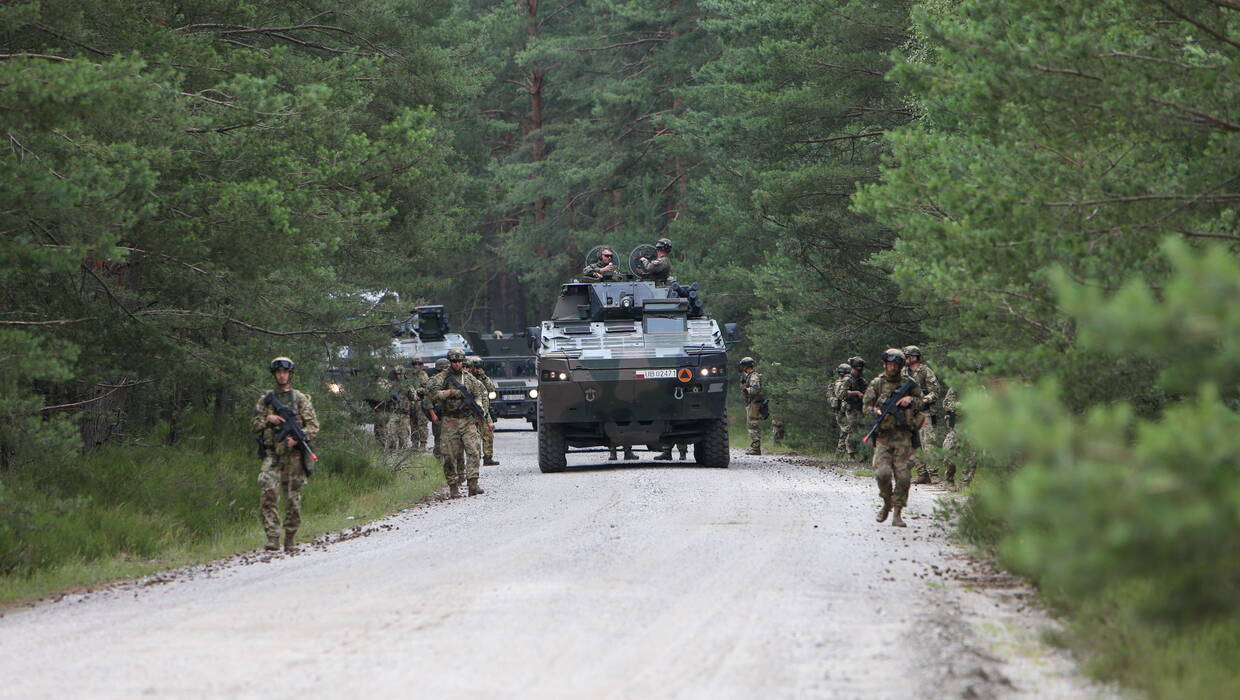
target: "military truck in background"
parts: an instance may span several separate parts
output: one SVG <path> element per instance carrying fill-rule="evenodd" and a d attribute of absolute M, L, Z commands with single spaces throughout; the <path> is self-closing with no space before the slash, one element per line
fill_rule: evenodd
<path fill-rule="evenodd" d="M 674 282 L 663 286 L 651 281 L 564 283 L 550 319 L 529 332 L 537 341 L 538 397 L 537 421 L 540 470 L 555 473 L 566 469 L 568 448 L 643 444 L 658 451 L 679 443 L 692 443 L 697 464 L 709 467 L 727 467 L 730 461 L 726 402 L 729 380 L 726 344 L 740 339 L 735 324 L 720 325 L 706 316 L 696 285 L 684 288 Z"/>
<path fill-rule="evenodd" d="M 476 332 L 467 332 L 467 337 L 476 354 L 482 358 L 486 373 L 495 383 L 498 390 L 489 397 L 493 414 L 498 418 L 522 418 L 528 421 L 533 428 L 537 429 L 537 411 L 538 385 L 536 359 L 530 348 L 530 339 L 526 332 L 506 334 L 500 333 L 481 334 Z"/>

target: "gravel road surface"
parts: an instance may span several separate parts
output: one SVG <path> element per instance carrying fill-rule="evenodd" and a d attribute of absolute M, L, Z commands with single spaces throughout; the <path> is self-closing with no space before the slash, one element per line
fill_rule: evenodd
<path fill-rule="evenodd" d="M 532 431 L 507 431 L 496 435 L 500 466 L 483 468 L 484 496 L 422 504 L 330 544 L 311 546 L 294 556 L 254 554 L 5 612 L 0 627 L 0 697 L 113 697 L 680 697 L 725 698 L 1098 697 L 1112 694 L 1082 679 L 1069 658 L 1039 642 L 1053 623 L 1028 605 L 1028 592 L 998 572 L 986 571 L 951 546 L 932 516 L 939 489 L 914 486 L 905 531 L 873 522 L 877 492 L 871 480 L 788 457 L 745 457 L 736 451 L 727 470 L 648 461 L 609 467 L 605 452 L 570 455 L 568 473 L 541 475 Z"/>

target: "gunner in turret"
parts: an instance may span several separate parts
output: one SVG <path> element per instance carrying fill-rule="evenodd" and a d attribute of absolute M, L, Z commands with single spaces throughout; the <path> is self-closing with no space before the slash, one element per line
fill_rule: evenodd
<path fill-rule="evenodd" d="M 669 256 L 672 249 L 671 241 L 666 238 L 661 238 L 655 243 L 656 256 L 653 260 L 643 257 L 639 258 L 641 268 L 637 271 L 642 278 L 651 280 L 658 284 L 666 284 L 671 272 L 671 262 Z"/>

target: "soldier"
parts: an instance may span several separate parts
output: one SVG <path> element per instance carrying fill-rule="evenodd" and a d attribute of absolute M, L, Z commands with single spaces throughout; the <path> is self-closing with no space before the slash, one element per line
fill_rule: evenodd
<path fill-rule="evenodd" d="M 416 393 L 407 382 L 404 367 L 397 364 L 393 369 L 390 381 L 397 398 L 395 407 L 391 412 L 387 430 L 395 450 L 407 450 L 413 447 L 411 413 L 417 400 Z"/>
<path fill-rule="evenodd" d="M 440 431 L 440 403 L 437 397 L 430 394 L 429 384 L 449 368 L 449 361 L 445 358 L 438 358 L 435 363 L 436 374 L 428 381 L 426 391 L 427 396 L 422 404 L 431 421 L 432 429 L 432 435 L 434 439 L 433 453 L 436 458 L 442 459 Z"/>
<path fill-rule="evenodd" d="M 475 355 L 468 358 L 470 372 L 485 386 L 485 391 L 479 402 L 484 410 L 484 420 L 480 421 L 479 426 L 482 442 L 483 466 L 496 466 L 500 464 L 493 457 L 495 420 L 492 415 L 490 407 L 490 396 L 493 392 L 498 396 L 498 390 L 494 381 L 486 374 L 483 362 L 481 357 Z"/>
<path fill-rule="evenodd" d="M 871 380 L 863 398 L 863 413 L 872 422 L 882 413 L 883 406 L 897 389 L 906 393 L 896 401 L 896 410 L 884 417 L 876 432 L 872 465 L 883 504 L 875 519 L 882 523 L 894 509 L 893 526 L 906 527 L 900 513 L 906 505 L 910 486 L 909 463 L 913 452 L 912 439 L 920 406 L 923 399 L 920 388 L 916 382 L 901 375 L 906 358 L 900 349 L 889 349 L 882 354 L 884 373 Z"/>
<path fill-rule="evenodd" d="M 750 447 L 745 454 L 750 455 L 761 455 L 761 431 L 759 421 L 762 417 L 762 404 L 765 400 L 765 394 L 762 387 L 760 375 L 755 370 L 755 360 L 751 357 L 745 357 L 740 360 L 739 365 L 741 376 L 741 388 L 746 406 L 746 428 L 751 442 Z"/>
<path fill-rule="evenodd" d="M 427 423 L 428 415 L 424 408 L 425 400 L 425 387 L 429 378 L 423 367 L 423 361 L 419 356 L 412 359 L 408 380 L 415 399 L 410 411 L 411 431 L 411 436 L 414 448 L 421 452 L 426 450 L 428 438 Z"/>
<path fill-rule="evenodd" d="M 610 248 L 603 248 L 599 253 L 597 261 L 585 267 L 579 277 L 588 282 L 619 282 L 624 281 L 624 276 L 619 270 L 615 261 L 615 252 Z"/>
<path fill-rule="evenodd" d="M 374 434 L 382 450 L 386 452 L 393 452 L 400 447 L 400 438 L 397 433 L 397 421 L 394 414 L 398 411 L 400 389 L 398 383 L 395 379 L 396 373 L 394 368 L 388 375 L 377 375 L 375 382 L 375 390 L 378 398 L 370 399 L 374 420 Z"/>
<path fill-rule="evenodd" d="M 956 431 L 956 424 L 961 416 L 957 390 L 953 387 L 947 391 L 943 399 L 943 408 L 948 431 L 942 446 L 946 452 L 946 461 L 945 481 L 950 486 L 955 487 L 956 464 L 960 456 L 960 448 L 959 441 Z M 972 481 L 976 467 L 975 460 L 970 460 L 961 479 L 961 487 L 966 486 Z"/>
<path fill-rule="evenodd" d="M 845 434 L 845 426 L 846 418 L 842 409 L 843 403 L 838 396 L 841 386 L 851 369 L 847 362 L 836 366 L 837 378 L 826 390 L 827 402 L 837 430 L 837 435 L 842 439 Z M 842 442 L 837 439 L 837 457 L 842 458 L 847 456 L 846 451 L 842 446 Z"/>
<path fill-rule="evenodd" d="M 922 352 L 917 346 L 909 345 L 903 351 L 906 357 L 906 364 L 903 375 L 917 382 L 923 394 L 923 401 L 918 419 L 920 427 L 919 431 L 921 451 L 926 451 L 935 445 L 935 430 L 932 417 L 935 402 L 939 396 L 939 385 L 936 375 L 930 367 L 922 362 Z M 915 450 L 913 461 L 919 473 L 915 484 L 929 484 L 937 482 L 937 468 L 931 470 Z"/>
<path fill-rule="evenodd" d="M 862 401 L 867 384 L 863 374 L 865 360 L 857 355 L 848 359 L 849 372 L 838 386 L 836 397 L 839 401 L 842 417 L 841 432 L 837 442 L 837 451 L 853 461 L 857 456 L 857 448 L 856 441 L 862 432 L 867 430 L 862 412 Z"/>
<path fill-rule="evenodd" d="M 661 238 L 655 243 L 656 257 L 653 261 L 645 257 L 639 258 L 642 267 L 640 272 L 642 277 L 653 281 L 657 284 L 666 284 L 671 272 L 671 262 L 669 256 L 673 246 L 668 238 Z"/>
<path fill-rule="evenodd" d="M 435 376 L 428 387 L 428 392 L 437 399 L 441 408 L 439 412 L 440 437 L 443 443 L 439 453 L 444 463 L 444 474 L 450 490 L 450 498 L 460 497 L 459 489 L 462 481 L 467 482 L 469 496 L 485 493 L 478 485 L 479 473 L 479 447 L 481 439 L 478 430 L 479 418 L 468 405 L 465 398 L 466 391 L 474 397 L 485 397 L 486 389 L 478 379 L 465 370 L 466 356 L 462 350 L 454 348 L 448 351 L 449 369 Z M 476 408 L 481 409 L 481 405 L 475 404 Z"/>
<path fill-rule="evenodd" d="M 296 439 L 291 436 L 277 444 L 275 438 L 285 420 L 276 413 L 270 402 L 265 399 L 269 396 L 296 412 L 298 423 L 308 439 L 314 439 L 320 428 L 310 396 L 290 387 L 294 364 L 288 357 L 276 357 L 269 366 L 277 388 L 262 397 L 256 405 L 250 429 L 259 436 L 264 454 L 258 481 L 260 489 L 260 514 L 267 540 L 265 550 L 274 551 L 280 548 L 280 523 L 278 505 L 280 492 L 284 493 L 284 549 L 288 552 L 296 551 L 295 538 L 300 522 L 301 491 L 308 476 L 303 462 L 304 454 Z"/>

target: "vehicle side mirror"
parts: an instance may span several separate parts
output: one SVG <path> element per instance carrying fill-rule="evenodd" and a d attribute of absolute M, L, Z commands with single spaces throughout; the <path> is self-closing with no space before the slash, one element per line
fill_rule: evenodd
<path fill-rule="evenodd" d="M 739 324 L 735 323 L 724 323 L 723 337 L 725 344 L 731 344 L 740 342 L 741 338 L 741 334 Z"/>

